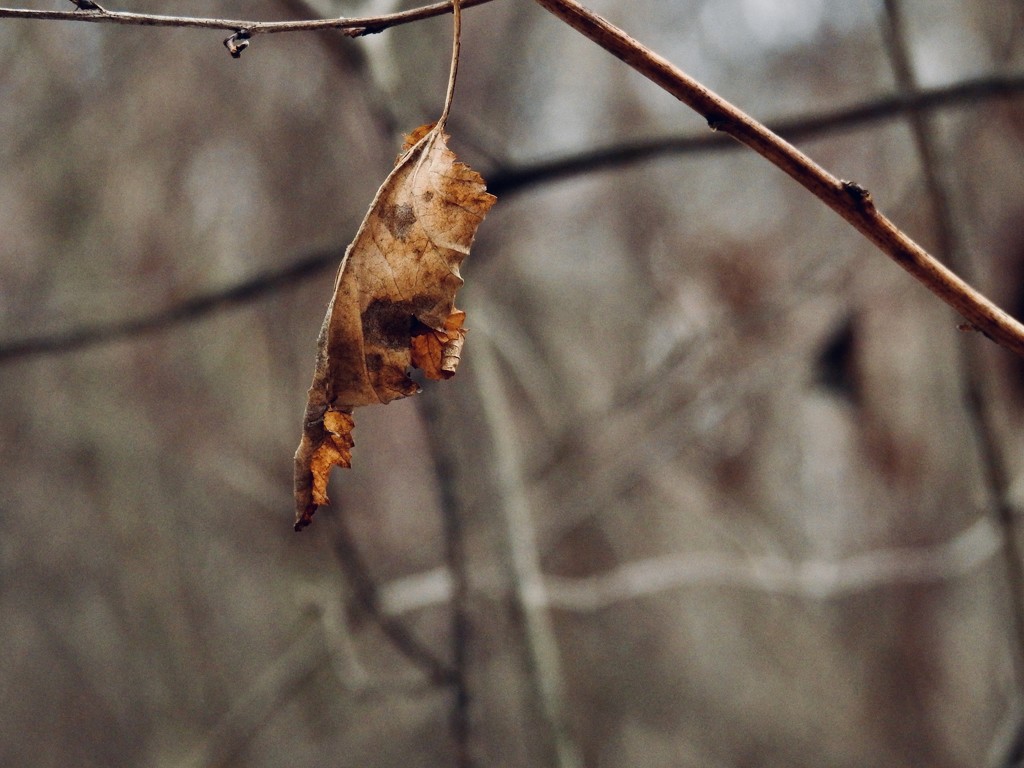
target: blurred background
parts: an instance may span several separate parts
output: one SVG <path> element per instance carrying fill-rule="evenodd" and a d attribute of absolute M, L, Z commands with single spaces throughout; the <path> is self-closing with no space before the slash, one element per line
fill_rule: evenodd
<path fill-rule="evenodd" d="M 699 117 L 528 0 L 497 0 L 465 11 L 461 80 L 449 126 L 454 150 L 482 173 L 500 199 L 480 229 L 459 299 L 471 329 L 459 376 L 408 400 L 356 412 L 354 468 L 333 475 L 332 502 L 304 533 L 294 535 L 291 472 L 319 328 L 341 256 L 408 130 L 438 117 L 447 73 L 452 20 L 446 15 L 355 40 L 336 33 L 258 36 L 237 61 L 220 45 L 227 32 L 0 19 L 0 764 L 7 766 L 521 766 L 592 767 L 1013 766 L 1021 755 L 1022 578 L 1015 518 L 1024 501 L 1024 364 L 975 332 L 808 193 L 764 161 L 708 130 Z M 746 111 L 775 127 L 839 177 L 858 181 L 899 225 L 1018 317 L 1024 314 L 1024 9 L 1018 0 L 590 0 L 589 5 Z M 194 4 L 108 0 L 109 9 L 267 20 L 380 14 L 414 6 L 406 0 L 258 0 Z M 40 0 L 20 7 L 70 10 L 65 0 Z"/>

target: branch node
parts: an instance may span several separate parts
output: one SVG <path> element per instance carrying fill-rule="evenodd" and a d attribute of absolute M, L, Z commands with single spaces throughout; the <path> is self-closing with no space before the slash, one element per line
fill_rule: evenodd
<path fill-rule="evenodd" d="M 861 210 L 869 210 L 874 208 L 873 200 L 870 192 L 858 183 L 853 181 L 843 180 L 841 183 L 841 188 Z"/>
<path fill-rule="evenodd" d="M 957 330 L 966 333 L 979 333 L 989 339 L 995 341 L 991 335 L 985 331 L 985 329 L 972 322 L 966 321 L 957 325 Z"/>
<path fill-rule="evenodd" d="M 356 38 L 373 34 L 378 34 L 386 28 L 384 25 L 367 25 L 367 26 L 348 28 L 343 30 L 343 34 L 351 38 Z"/>
<path fill-rule="evenodd" d="M 101 6 L 93 0 L 69 0 L 75 5 L 77 10 L 88 11 L 95 11 L 101 13 L 107 13 L 106 9 Z"/>
<path fill-rule="evenodd" d="M 251 34 L 248 29 L 239 29 L 223 41 L 225 47 L 233 58 L 240 58 L 242 51 L 248 47 Z"/>
<path fill-rule="evenodd" d="M 716 132 L 726 126 L 729 121 L 725 116 L 719 115 L 710 115 L 707 119 L 707 124 L 711 131 Z"/>

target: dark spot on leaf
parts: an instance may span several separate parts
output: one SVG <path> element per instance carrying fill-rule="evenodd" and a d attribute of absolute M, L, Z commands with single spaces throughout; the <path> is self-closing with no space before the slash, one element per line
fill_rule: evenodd
<path fill-rule="evenodd" d="M 396 205 L 386 205 L 382 207 L 380 214 L 382 220 L 390 233 L 398 240 L 404 240 L 408 234 L 410 228 L 416 221 L 412 205 L 407 203 Z"/>
<path fill-rule="evenodd" d="M 394 349 L 408 348 L 413 318 L 408 306 L 403 303 L 394 303 L 385 299 L 377 299 L 368 305 L 362 316 L 363 336 L 367 346 L 378 346 Z"/>

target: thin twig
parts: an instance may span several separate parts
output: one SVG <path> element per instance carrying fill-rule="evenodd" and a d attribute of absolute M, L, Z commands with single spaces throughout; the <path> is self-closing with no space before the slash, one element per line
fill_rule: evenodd
<path fill-rule="evenodd" d="M 1012 631 L 1014 672 L 1019 686 L 1024 678 L 1024 560 L 1018 538 L 1016 515 L 1010 496 L 1010 481 L 1007 471 L 1008 462 L 992 410 L 984 396 L 991 384 L 991 368 L 981 360 L 980 350 L 975 345 L 961 343 L 959 350 L 959 369 L 965 396 L 966 415 L 978 442 L 983 477 L 1002 533 L 1002 553 L 1009 590 Z M 907 118 L 922 166 L 926 190 L 933 209 L 933 226 L 936 231 L 939 255 L 957 271 L 975 281 L 978 271 L 963 243 L 957 228 L 954 206 L 942 177 L 937 138 L 927 115 L 919 112 L 909 112 Z M 906 96 L 912 95 L 918 87 L 911 60 L 900 0 L 884 0 L 887 22 L 885 38 L 898 88 Z"/>
<path fill-rule="evenodd" d="M 341 246 L 307 254 L 285 268 L 264 273 L 221 290 L 189 298 L 150 315 L 64 330 L 56 333 L 0 342 L 0 365 L 33 356 L 70 352 L 152 332 L 201 319 L 213 313 L 254 301 L 336 267 L 345 247 Z M 910 94 L 882 97 L 824 114 L 786 118 L 773 124 L 773 130 L 794 139 L 816 137 L 897 117 L 911 111 L 929 111 L 965 105 L 989 99 L 1024 93 L 1024 75 L 986 77 Z M 619 167 L 671 155 L 741 149 L 740 145 L 724 134 L 703 134 L 624 144 L 564 156 L 544 162 L 503 168 L 488 175 L 488 190 L 503 197 L 523 192 L 535 186 L 582 174 Z"/>
<path fill-rule="evenodd" d="M 9 8 L 0 8 L 0 18 L 14 18 L 44 20 L 54 20 L 139 26 L 151 26 L 229 30 L 245 30 L 250 37 L 261 34 L 337 29 L 352 37 L 376 33 L 392 27 L 452 12 L 452 2 L 441 2 L 406 11 L 371 17 L 322 19 L 290 21 L 263 21 L 148 14 L 106 10 L 84 11 L 53 11 Z M 461 5 L 466 8 L 487 3 L 491 0 L 462 0 Z"/>
<path fill-rule="evenodd" d="M 987 76 L 935 88 L 874 98 L 829 112 L 794 116 L 769 122 L 772 131 L 790 140 L 808 139 L 875 124 L 885 120 L 898 118 L 910 112 L 923 113 L 945 107 L 964 106 L 991 99 L 1024 93 L 1024 74 Z M 721 133 L 697 134 L 619 143 L 613 146 L 566 154 L 550 160 L 504 168 L 488 174 L 488 189 L 498 196 L 506 196 L 532 186 L 595 171 L 612 169 L 666 156 L 738 150 L 743 147 L 730 137 Z"/>
<path fill-rule="evenodd" d="M 459 497 L 457 472 L 458 460 L 446 435 L 438 390 L 430 388 L 415 400 L 423 421 L 429 445 L 429 455 L 433 461 L 444 530 L 447 594 L 451 611 L 452 705 L 449 720 L 456 757 L 455 768 L 468 768 L 473 764 L 470 749 L 470 693 L 468 675 L 470 634 L 469 586 L 463 523 L 464 510 Z"/>
<path fill-rule="evenodd" d="M 328 658 L 322 631 L 314 625 L 301 633 L 277 658 L 273 659 L 204 736 L 203 741 L 179 764 L 179 768 L 217 768 L 231 764 L 265 724 L 308 684 L 309 679 Z"/>
<path fill-rule="evenodd" d="M 333 544 L 340 564 L 352 588 L 356 599 L 360 606 L 375 623 L 393 646 L 426 673 L 435 684 L 448 685 L 457 677 L 452 666 L 440 658 L 430 649 L 423 645 L 401 621 L 382 613 L 379 609 L 377 587 L 342 516 L 338 516 Z"/>
<path fill-rule="evenodd" d="M 952 537 L 930 544 L 884 547 L 835 558 L 792 559 L 776 555 L 741 553 L 715 550 L 681 552 L 632 560 L 597 574 L 575 577 L 545 575 L 543 592 L 536 597 L 546 608 L 575 613 L 597 612 L 617 605 L 694 587 L 722 587 L 764 595 L 788 595 L 809 601 L 828 602 L 904 585 L 954 583 L 971 575 L 993 560 L 1000 548 L 1000 534 L 988 516 L 983 515 Z M 412 603 L 386 603 L 381 607 L 388 616 L 396 616 L 442 604 L 452 598 L 450 589 L 434 589 L 435 574 L 432 570 L 419 576 L 432 587 L 421 591 L 422 600 Z M 391 584 L 382 584 L 381 591 L 389 591 Z M 402 582 L 414 581 L 416 576 L 408 576 Z"/>
<path fill-rule="evenodd" d="M 195 321 L 215 312 L 246 304 L 318 274 L 328 268 L 336 268 L 344 249 L 329 248 L 310 253 L 282 269 L 269 271 L 224 289 L 193 297 L 149 315 L 70 329 L 54 334 L 28 338 L 0 345 L 0 364 L 31 356 L 67 352 L 166 329 L 182 323 Z"/>
<path fill-rule="evenodd" d="M 506 564 L 514 586 L 517 608 L 522 617 L 532 679 L 541 714 L 548 729 L 554 751 L 554 764 L 559 768 L 577 768 L 583 765 L 581 755 L 569 729 L 560 651 L 551 618 L 546 607 L 546 595 L 535 531 L 514 435 L 514 422 L 494 353 L 486 336 L 475 341 L 474 355 L 476 384 L 481 394 L 481 410 L 493 451 L 498 493 L 501 503 L 500 513 L 506 524 Z"/>
<path fill-rule="evenodd" d="M 966 319 L 970 325 L 1010 351 L 1024 358 L 1024 326 L 943 265 L 898 228 L 876 208 L 869 192 L 856 183 L 838 179 L 803 153 L 761 124 L 604 19 L 573 0 L 535 0 L 538 4 L 617 57 L 706 118 L 710 127 L 728 134 L 770 161 L 815 195 L 852 225 L 887 255 Z"/>
<path fill-rule="evenodd" d="M 953 582 L 975 572 L 995 556 L 999 548 L 999 536 L 988 518 L 981 517 L 965 530 L 945 542 L 929 545 L 886 548 L 836 559 L 815 559 L 795 561 L 772 555 L 691 552 L 643 559 L 622 565 L 606 573 L 584 577 L 548 577 L 546 581 L 548 605 L 554 609 L 576 612 L 598 611 L 615 605 L 685 588 L 719 586 L 765 594 L 787 594 L 807 600 L 824 601 L 838 600 L 851 595 L 900 586 Z"/>
<path fill-rule="evenodd" d="M 340 71 L 361 79 L 364 86 L 361 90 L 363 100 L 370 112 L 379 136 L 401 136 L 398 120 L 388 101 L 386 89 L 378 82 L 365 47 L 357 45 L 338 45 L 334 35 L 322 34 L 316 36 L 325 53 Z M 280 5 L 291 12 L 292 17 L 298 19 L 329 15 L 331 0 L 280 0 Z"/>

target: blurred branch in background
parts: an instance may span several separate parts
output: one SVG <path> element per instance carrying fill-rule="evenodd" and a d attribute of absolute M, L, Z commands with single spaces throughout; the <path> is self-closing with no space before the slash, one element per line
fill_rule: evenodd
<path fill-rule="evenodd" d="M 202 742 L 182 764 L 179 768 L 213 768 L 233 764 L 252 738 L 267 721 L 278 713 L 279 709 L 307 683 L 311 675 L 329 658 L 323 632 L 318 622 L 305 629 L 273 662 L 268 665 L 245 693 L 231 704 L 229 711 L 208 730 Z"/>
<path fill-rule="evenodd" d="M 231 703 L 230 708 L 206 733 L 200 744 L 177 768 L 219 768 L 235 762 L 267 721 L 276 716 L 322 667 L 329 663 L 342 690 L 351 697 L 367 697 L 399 694 L 408 696 L 422 692 L 435 683 L 422 677 L 402 677 L 374 678 L 362 666 L 353 645 L 342 598 L 328 588 L 306 586 L 298 596 L 308 616 L 294 640 L 269 664 L 243 694 Z"/>
<path fill-rule="evenodd" d="M 309 253 L 283 268 L 267 271 L 223 289 L 189 298 L 152 314 L 108 323 L 69 329 L 54 334 L 0 344 L 0 364 L 22 358 L 39 355 L 64 353 L 167 329 L 183 323 L 196 321 L 215 313 L 252 302 L 319 274 L 325 269 L 338 266 L 344 249 L 327 248 Z"/>
<path fill-rule="evenodd" d="M 965 410 L 976 438 L 993 513 L 1002 531 L 1002 550 L 1009 588 L 1012 639 L 1015 649 L 1012 658 L 1018 689 L 1024 681 L 1024 562 L 1018 537 L 1017 510 L 1010 497 L 1009 462 L 989 396 L 996 391 L 992 368 L 986 365 L 979 348 L 962 340 L 958 346 L 960 375 L 965 395 Z M 959 219 L 946 178 L 944 155 L 929 116 L 918 110 L 906 114 L 920 162 L 926 190 L 932 210 L 931 226 L 936 235 L 938 256 L 973 284 L 978 282 L 980 269 L 960 236 Z M 899 93 L 908 99 L 919 91 L 907 36 L 902 0 L 884 0 L 885 20 L 883 34 Z M 1007 759 L 1012 765 L 1016 747 L 1010 747 Z"/>
<path fill-rule="evenodd" d="M 981 461 L 994 514 L 1003 531 L 1003 551 L 1010 591 L 1012 627 L 1016 649 L 1014 656 L 1018 685 L 1024 683 L 1024 565 L 1017 531 L 1017 510 L 1011 499 L 1007 457 L 994 412 L 988 404 L 994 391 L 993 369 L 986 365 L 977 346 L 962 339 L 959 345 L 959 370 L 965 394 L 965 407 L 981 453 Z M 959 225 L 960 216 L 954 205 L 946 177 L 944 156 L 928 114 L 913 109 L 906 114 L 920 162 L 926 191 L 933 213 L 930 224 L 936 235 L 938 256 L 972 283 L 978 283 L 980 268 L 968 249 L 964 247 Z M 905 26 L 902 0 L 884 0 L 885 20 L 882 31 L 900 95 L 909 100 L 919 92 Z"/>
<path fill-rule="evenodd" d="M 449 685 L 458 678 L 457 670 L 420 641 L 403 623 L 380 612 L 378 587 L 345 523 L 344 516 L 336 516 L 336 528 L 333 540 L 335 552 L 352 588 L 357 604 L 379 627 L 390 643 L 400 652 L 425 672 L 435 684 Z"/>
<path fill-rule="evenodd" d="M 0 341 L 0 366 L 25 357 L 70 352 L 161 330 L 180 324 L 199 320 L 211 314 L 256 301 L 338 266 L 345 249 L 343 244 L 298 256 L 293 263 L 281 269 L 264 272 L 224 289 L 185 299 L 153 314 L 102 324 L 73 328 L 42 336 Z M 772 121 L 773 131 L 794 140 L 816 138 L 876 124 L 899 117 L 966 106 L 988 100 L 1024 94 L 1024 75 L 991 75 L 945 86 L 886 96 L 822 114 L 800 116 Z M 623 168 L 637 163 L 696 153 L 740 150 L 742 146 L 724 134 L 703 134 L 631 143 L 570 154 L 555 159 L 519 166 L 500 166 L 488 175 L 488 190 L 504 198 L 544 184 L 594 172 Z"/>
<path fill-rule="evenodd" d="M 453 689 L 453 699 L 449 721 L 456 755 L 455 768 L 470 768 L 473 764 L 470 747 L 471 724 L 470 711 L 471 697 L 467 673 L 471 635 L 470 609 L 469 604 L 470 591 L 468 579 L 464 523 L 465 511 L 458 492 L 458 460 L 450 443 L 451 438 L 444 427 L 440 393 L 435 389 L 427 389 L 415 401 L 422 417 L 432 460 L 443 521 L 446 572 L 448 576 L 451 642 L 451 663 L 450 682 Z M 376 606 L 380 616 L 387 616 L 386 611 L 381 611 L 379 591 Z"/>
<path fill-rule="evenodd" d="M 1024 75 L 995 74 L 945 86 L 879 97 L 829 112 L 803 115 L 768 121 L 769 129 L 792 141 L 812 139 L 873 125 L 909 114 L 938 111 L 945 108 L 961 107 L 999 97 L 1010 97 L 1024 93 Z M 600 170 L 620 168 L 635 163 L 665 157 L 716 151 L 739 150 L 743 147 L 729 136 L 717 132 L 690 136 L 672 137 L 619 144 L 613 147 L 590 150 L 519 167 L 498 167 L 490 176 L 488 186 L 496 195 L 507 195 L 526 187 Z"/>
<path fill-rule="evenodd" d="M 950 540 L 931 545 L 878 549 L 835 560 L 818 559 L 799 561 L 773 556 L 749 556 L 720 552 L 688 552 L 627 562 L 607 572 L 584 577 L 546 576 L 534 583 L 531 601 L 538 607 L 581 613 L 600 611 L 630 600 L 649 598 L 673 590 L 695 587 L 725 587 L 767 594 L 790 595 L 806 600 L 834 600 L 880 588 L 939 583 L 964 577 L 980 568 L 1001 550 L 1001 537 L 988 517 L 982 517 Z M 397 617 L 450 601 L 451 584 L 445 572 L 433 570 L 379 585 L 379 608 L 385 615 Z"/>
<path fill-rule="evenodd" d="M 399 130 L 398 121 L 388 100 L 382 84 L 378 82 L 363 46 L 340 44 L 336 36 L 322 33 L 319 38 L 326 53 L 337 67 L 354 75 L 368 85 L 363 95 L 374 116 L 382 136 L 396 135 Z M 297 18 L 328 17 L 332 15 L 332 3 L 328 0 L 279 0 L 279 4 Z"/>
<path fill-rule="evenodd" d="M 506 543 L 502 553 L 505 567 L 511 578 L 517 611 L 522 617 L 533 690 L 554 754 L 552 764 L 560 768 L 583 768 L 582 756 L 570 730 L 561 655 L 551 616 L 546 607 L 546 595 L 533 512 L 530 507 L 521 461 L 515 439 L 515 420 L 489 339 L 483 338 L 476 348 L 475 384 L 481 395 L 482 415 L 494 454 L 497 493 L 501 506 L 498 512 L 503 519 Z"/>

